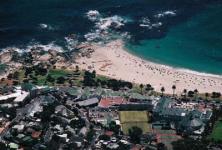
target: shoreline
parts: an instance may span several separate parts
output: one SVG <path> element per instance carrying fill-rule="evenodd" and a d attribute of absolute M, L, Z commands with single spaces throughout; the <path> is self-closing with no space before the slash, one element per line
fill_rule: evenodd
<path fill-rule="evenodd" d="M 200 93 L 213 92 L 222 92 L 222 75 L 217 75 L 199 72 L 187 69 L 181 68 L 174 68 L 174 67 L 156 63 L 144 59 L 134 55 L 127 50 L 124 46 L 124 42 L 121 40 L 116 40 L 104 45 L 95 44 L 91 44 L 88 48 L 95 50 L 90 55 L 90 57 L 81 56 L 75 60 L 80 68 L 86 70 L 95 70 L 98 74 L 106 76 L 112 78 L 119 79 L 132 82 L 138 84 L 151 84 L 155 90 L 159 92 L 162 86 L 165 87 L 165 93 L 172 94 L 172 85 L 176 85 L 176 93 L 182 93 L 183 89 L 187 89 L 187 91 L 197 89 Z"/>
<path fill-rule="evenodd" d="M 221 75 L 217 74 L 210 73 L 198 71 L 194 70 L 181 67 L 177 67 L 169 65 L 165 65 L 157 62 L 150 61 L 146 59 L 139 56 L 138 56 L 127 49 L 128 48 L 123 47 L 124 52 L 125 51 L 131 55 L 133 55 L 133 56 L 138 58 L 148 63 L 153 63 L 153 64 L 161 66 L 169 69 L 173 69 L 178 71 L 185 72 L 187 73 L 196 75 L 206 77 L 210 77 L 222 79 L 222 73 Z"/>

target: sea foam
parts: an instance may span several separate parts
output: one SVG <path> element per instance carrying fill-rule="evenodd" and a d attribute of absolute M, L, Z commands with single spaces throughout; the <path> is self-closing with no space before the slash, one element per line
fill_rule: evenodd
<path fill-rule="evenodd" d="M 97 20 L 100 16 L 100 13 L 96 10 L 91 10 L 87 12 L 86 15 L 89 20 L 93 21 Z"/>
<path fill-rule="evenodd" d="M 50 25 L 44 23 L 40 23 L 42 24 L 39 24 L 39 28 L 43 30 L 48 30 L 52 31 L 57 29 L 57 27 L 54 27 Z"/>
<path fill-rule="evenodd" d="M 158 22 L 152 23 L 149 18 L 145 17 L 141 19 L 140 22 L 139 26 L 141 27 L 150 29 L 150 30 L 154 28 L 157 28 L 163 25 L 163 23 L 162 22 Z"/>
<path fill-rule="evenodd" d="M 155 15 L 153 16 L 157 18 L 162 18 L 166 16 L 176 16 L 176 11 L 166 11 L 159 13 Z"/>
<path fill-rule="evenodd" d="M 87 41 L 94 41 L 101 40 L 105 41 L 110 39 L 114 33 L 123 27 L 126 23 L 130 21 L 131 20 L 117 15 L 105 17 L 102 15 L 96 10 L 91 10 L 86 13 L 87 18 L 93 22 L 94 22 L 95 25 L 93 29 L 88 33 L 84 35 Z M 126 34 L 122 34 L 120 35 L 124 35 Z"/>

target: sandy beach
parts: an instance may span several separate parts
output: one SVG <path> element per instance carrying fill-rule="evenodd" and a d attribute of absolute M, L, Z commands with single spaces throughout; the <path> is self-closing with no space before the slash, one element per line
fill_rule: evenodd
<path fill-rule="evenodd" d="M 124 49 L 124 44 L 122 40 L 117 40 L 109 43 L 105 45 L 94 44 L 89 47 L 94 50 L 90 57 L 79 57 L 76 61 L 81 69 L 90 70 L 96 70 L 97 74 L 98 74 L 113 78 L 128 81 L 135 83 L 141 84 L 151 84 L 156 91 L 160 91 L 161 87 L 165 87 L 165 93 L 172 93 L 172 85 L 176 85 L 176 93 L 181 93 L 185 89 L 189 90 L 193 90 L 197 89 L 201 93 L 209 92 L 207 93 L 216 92 L 222 92 L 222 76 L 203 74 L 186 70 L 174 68 L 158 64 L 153 63 L 142 59 L 131 54 Z"/>

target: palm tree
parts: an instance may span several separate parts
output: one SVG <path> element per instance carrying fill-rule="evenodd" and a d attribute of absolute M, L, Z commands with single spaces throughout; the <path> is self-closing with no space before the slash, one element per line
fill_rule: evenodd
<path fill-rule="evenodd" d="M 173 92 L 173 97 L 175 95 L 176 85 L 174 85 L 172 86 Z"/>
<path fill-rule="evenodd" d="M 205 97 L 207 101 L 208 100 L 209 94 L 210 93 L 205 93 Z"/>
<path fill-rule="evenodd" d="M 143 94 L 143 89 L 144 85 L 143 84 L 139 84 L 141 85 L 139 86 L 141 90 L 141 94 Z"/>
<path fill-rule="evenodd" d="M 124 94 L 124 98 L 125 98 L 127 102 L 129 101 L 130 97 L 128 94 Z"/>
<path fill-rule="evenodd" d="M 148 92 L 153 91 L 155 89 L 150 85 L 152 84 L 147 84 L 146 87 L 145 91 L 146 90 Z"/>
<path fill-rule="evenodd" d="M 161 87 L 162 97 L 163 95 L 164 91 L 165 93 L 165 88 L 163 87 Z"/>
<path fill-rule="evenodd" d="M 196 100 L 197 98 L 198 90 L 196 88 L 194 91 L 195 97 Z"/>
<path fill-rule="evenodd" d="M 187 93 L 187 89 L 184 89 L 183 92 L 186 99 Z"/>
<path fill-rule="evenodd" d="M 149 91 L 153 88 L 152 87 L 151 84 L 147 84 L 146 86 L 146 90 Z"/>
<path fill-rule="evenodd" d="M 78 72 L 79 72 L 79 66 L 77 64 L 75 67 L 75 71 Z"/>

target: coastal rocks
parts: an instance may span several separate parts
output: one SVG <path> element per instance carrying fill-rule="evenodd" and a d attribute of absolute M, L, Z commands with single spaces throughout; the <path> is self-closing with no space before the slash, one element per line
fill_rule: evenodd
<path fill-rule="evenodd" d="M 83 49 L 85 50 L 81 51 L 81 56 L 84 57 L 90 58 L 92 53 L 95 51 L 95 50 L 91 48 L 86 48 L 88 49 Z"/>
<path fill-rule="evenodd" d="M 19 55 L 18 49 L 14 48 L 10 48 L 6 49 L 1 52 L 0 53 L 0 63 L 10 63 L 11 61 L 15 61 L 16 62 Z"/>
<path fill-rule="evenodd" d="M 4 52 L 0 54 L 0 63 L 9 63 L 12 59 L 12 54 L 9 50 L 9 52 Z"/>

